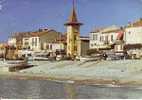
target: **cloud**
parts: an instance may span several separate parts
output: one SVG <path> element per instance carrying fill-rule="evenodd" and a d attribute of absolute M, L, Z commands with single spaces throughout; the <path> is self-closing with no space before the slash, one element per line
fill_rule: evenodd
<path fill-rule="evenodd" d="M 2 10 L 2 5 L 0 3 L 0 10 Z"/>
<path fill-rule="evenodd" d="M 2 3 L 6 1 L 4 0 L 0 0 L 0 11 L 1 11 L 3 7 L 2 4 Z"/>
<path fill-rule="evenodd" d="M 1 3 L 5 2 L 5 0 L 0 0 L 0 4 Z"/>
<path fill-rule="evenodd" d="M 142 0 L 138 0 L 141 2 L 142 4 Z"/>

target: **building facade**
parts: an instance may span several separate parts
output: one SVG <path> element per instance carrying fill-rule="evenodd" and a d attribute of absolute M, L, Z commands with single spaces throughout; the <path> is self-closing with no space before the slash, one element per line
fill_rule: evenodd
<path fill-rule="evenodd" d="M 65 50 L 65 45 L 63 43 L 55 42 L 54 43 L 50 43 L 48 44 L 49 46 L 49 51 L 52 52 L 61 51 Z"/>
<path fill-rule="evenodd" d="M 77 43 L 78 47 L 78 54 L 77 55 L 78 57 L 82 57 L 87 55 L 87 51 L 89 50 L 89 37 L 85 37 L 81 36 L 80 37 L 78 41 L 78 45 Z"/>
<path fill-rule="evenodd" d="M 142 57 L 142 19 L 140 19 L 132 23 L 130 23 L 127 27 L 126 25 L 124 37 L 125 44 L 125 48 L 130 56 L 131 54 L 133 58 L 133 56 L 137 56 L 137 58 L 138 58 Z"/>
<path fill-rule="evenodd" d="M 94 31 L 90 33 L 90 49 L 95 49 L 99 50 L 104 49 L 109 49 L 114 52 L 119 54 L 120 53 L 126 53 L 132 57 L 132 58 L 134 57 L 138 58 L 142 57 L 142 19 L 140 19 L 136 21 L 122 28 L 122 27 L 120 28 L 115 26 L 111 26 L 111 27 L 99 29 Z"/>
<path fill-rule="evenodd" d="M 90 33 L 90 49 L 107 49 L 111 48 L 111 45 L 113 45 L 117 39 L 118 32 L 120 31 L 120 28 L 115 26 L 111 26 L 106 28 L 100 29 Z"/>
<path fill-rule="evenodd" d="M 22 52 L 24 53 L 31 52 L 29 53 L 34 52 L 55 52 L 56 50 L 60 50 L 65 49 L 64 43 L 62 41 L 58 41 L 64 36 L 61 33 L 56 31 L 52 29 L 40 29 L 38 30 L 33 32 L 29 32 L 15 33 L 8 41 L 8 43 L 12 45 L 16 45 L 16 47 L 21 47 L 19 48 L 21 49 L 17 48 L 22 54 Z"/>
<path fill-rule="evenodd" d="M 125 30 L 125 38 L 124 39 L 126 44 L 142 44 L 142 26 L 136 26 L 138 27 L 134 26 L 136 27 L 132 26 L 131 27 L 127 27 Z"/>
<path fill-rule="evenodd" d="M 16 48 L 16 38 L 12 37 L 8 39 L 8 45 L 15 46 Z"/>

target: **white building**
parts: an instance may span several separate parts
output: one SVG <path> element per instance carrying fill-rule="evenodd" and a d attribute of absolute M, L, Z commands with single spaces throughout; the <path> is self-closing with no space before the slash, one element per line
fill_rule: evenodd
<path fill-rule="evenodd" d="M 8 39 L 8 45 L 13 46 L 17 47 L 16 46 L 16 38 L 12 37 Z"/>
<path fill-rule="evenodd" d="M 124 39 L 125 43 L 125 48 L 128 52 L 128 54 L 138 56 L 136 57 L 141 56 L 142 56 L 142 19 L 140 19 L 136 21 L 135 22 L 128 25 L 125 29 Z"/>
<path fill-rule="evenodd" d="M 105 28 L 97 30 L 93 32 L 91 32 L 90 37 L 90 49 L 102 49 L 111 48 L 111 45 L 114 44 L 115 40 L 116 41 L 118 33 L 120 30 L 120 28 L 116 26 L 112 25 L 114 26 L 112 26 Z"/>
<path fill-rule="evenodd" d="M 34 53 L 39 52 L 49 52 L 54 51 L 54 53 L 57 49 L 60 50 L 64 49 L 65 50 L 64 44 L 62 41 L 58 41 L 62 38 L 63 35 L 59 32 L 56 31 L 52 29 L 39 29 L 39 30 L 32 32 L 26 32 L 14 33 L 12 37 L 10 39 L 9 37 L 8 44 L 11 45 L 15 45 L 15 47 L 20 51 L 17 53 L 24 55 L 22 54 L 28 55 L 32 53 L 30 52 Z"/>
<path fill-rule="evenodd" d="M 22 45 L 23 49 L 30 49 L 30 38 L 28 37 L 24 37 L 22 40 Z"/>
<path fill-rule="evenodd" d="M 65 45 L 62 43 L 54 42 L 56 43 L 50 43 L 48 44 L 49 48 L 49 51 L 52 52 L 56 52 L 58 50 L 64 50 L 65 49 Z"/>
<path fill-rule="evenodd" d="M 107 27 L 108 28 L 99 29 L 93 32 L 91 32 L 90 37 L 90 49 L 99 49 L 97 50 L 111 49 L 112 51 L 112 48 L 114 52 L 116 52 L 120 53 L 128 51 L 126 52 L 132 57 L 134 56 L 138 58 L 141 57 L 142 57 L 142 19 L 140 19 L 136 21 L 135 22 L 130 24 L 124 28 L 120 28 L 115 26 Z M 113 46 L 113 48 L 110 47 Z"/>
<path fill-rule="evenodd" d="M 37 52 L 41 50 L 41 44 L 40 37 L 36 36 L 31 37 L 29 39 L 30 49 L 34 51 L 38 51 Z"/>
<path fill-rule="evenodd" d="M 22 42 L 22 47 L 23 49 L 27 49 L 35 51 L 37 51 L 37 52 L 41 50 L 41 46 L 40 37 L 38 36 L 32 36 L 32 35 L 28 37 L 23 37 Z"/>
<path fill-rule="evenodd" d="M 127 27 L 125 30 L 125 34 L 124 37 L 125 35 L 124 41 L 125 39 L 125 44 L 142 44 L 142 26 L 136 26 L 138 27 L 134 26 L 136 27 Z"/>

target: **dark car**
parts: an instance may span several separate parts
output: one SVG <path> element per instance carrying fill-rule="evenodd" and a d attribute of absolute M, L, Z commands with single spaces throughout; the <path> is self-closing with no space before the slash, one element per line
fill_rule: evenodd
<path fill-rule="evenodd" d="M 106 61 L 107 60 L 119 60 L 124 59 L 124 54 L 119 54 L 113 53 L 109 53 L 105 55 L 107 55 Z"/>

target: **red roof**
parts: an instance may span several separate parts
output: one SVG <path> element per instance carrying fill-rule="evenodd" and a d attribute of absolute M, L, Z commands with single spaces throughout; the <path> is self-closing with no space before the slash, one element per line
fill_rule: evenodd
<path fill-rule="evenodd" d="M 47 32 L 54 31 L 52 30 L 45 30 L 43 31 L 31 32 L 30 35 L 33 36 L 40 36 L 46 34 Z"/>
<path fill-rule="evenodd" d="M 117 40 L 123 40 L 124 32 L 125 31 L 119 31 L 117 34 Z"/>

